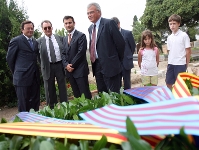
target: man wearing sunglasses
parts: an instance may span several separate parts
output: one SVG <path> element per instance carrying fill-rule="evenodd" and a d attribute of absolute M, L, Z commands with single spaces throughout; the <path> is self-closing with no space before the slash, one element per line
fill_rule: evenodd
<path fill-rule="evenodd" d="M 58 85 L 60 102 L 68 101 L 67 100 L 67 96 L 66 85 L 64 69 L 62 63 L 61 53 L 63 48 L 63 38 L 57 35 L 52 34 L 53 26 L 52 28 L 52 23 L 48 20 L 44 20 L 41 24 L 42 29 L 45 35 L 37 40 L 40 54 L 41 70 L 44 82 L 45 94 L 46 99 L 47 103 L 52 109 L 57 102 L 56 88 L 55 83 L 55 78 Z"/>

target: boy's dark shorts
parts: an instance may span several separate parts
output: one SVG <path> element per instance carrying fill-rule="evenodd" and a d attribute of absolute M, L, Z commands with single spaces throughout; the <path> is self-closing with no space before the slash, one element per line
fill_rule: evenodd
<path fill-rule="evenodd" d="M 179 73 L 186 72 L 187 67 L 185 63 L 185 65 L 174 65 L 168 64 L 167 69 L 165 82 L 167 83 L 165 84 L 169 84 L 173 85 L 174 84 Z"/>

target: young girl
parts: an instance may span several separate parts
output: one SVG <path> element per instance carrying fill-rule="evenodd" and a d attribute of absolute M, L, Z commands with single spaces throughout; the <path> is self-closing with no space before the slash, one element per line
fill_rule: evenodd
<path fill-rule="evenodd" d="M 141 70 L 141 74 L 142 84 L 145 86 L 149 85 L 156 86 L 157 86 L 158 82 L 158 74 L 159 56 L 159 51 L 155 43 L 154 38 L 151 31 L 150 30 L 146 30 L 142 32 L 141 43 L 141 48 L 139 49 L 138 58 L 138 64 Z"/>

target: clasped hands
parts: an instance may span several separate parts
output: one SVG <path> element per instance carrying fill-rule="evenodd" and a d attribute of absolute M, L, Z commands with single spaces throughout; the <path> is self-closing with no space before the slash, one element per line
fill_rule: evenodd
<path fill-rule="evenodd" d="M 71 72 L 75 69 L 73 67 L 72 69 L 72 64 L 68 64 L 65 69 L 69 71 L 67 72 Z"/>

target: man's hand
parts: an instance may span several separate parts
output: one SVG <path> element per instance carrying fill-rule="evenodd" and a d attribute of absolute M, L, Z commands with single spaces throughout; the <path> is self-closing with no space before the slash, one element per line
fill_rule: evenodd
<path fill-rule="evenodd" d="M 68 72 L 72 72 L 74 69 L 73 67 L 72 69 L 72 64 L 68 64 L 65 69 L 69 70 L 68 71 Z"/>

